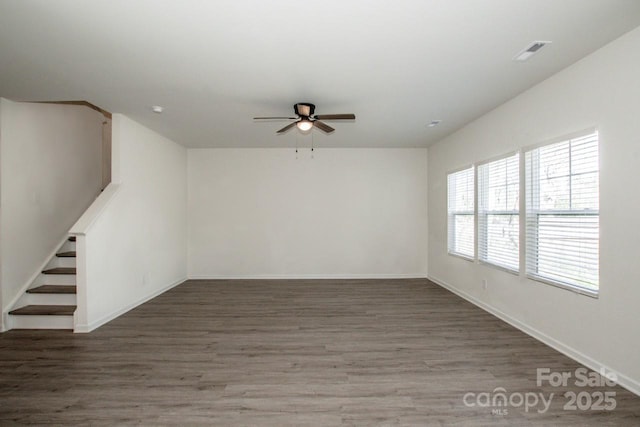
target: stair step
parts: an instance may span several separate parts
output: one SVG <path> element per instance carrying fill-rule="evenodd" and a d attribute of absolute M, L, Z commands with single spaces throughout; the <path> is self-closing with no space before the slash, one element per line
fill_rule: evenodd
<path fill-rule="evenodd" d="M 14 315 L 57 315 L 55 316 L 64 315 L 73 315 L 77 307 L 73 305 L 29 305 L 24 307 L 23 307 L 10 311 L 9 314 Z"/>
<path fill-rule="evenodd" d="M 73 242 L 77 241 L 76 240 L 76 237 L 74 236 L 70 236 L 72 237 L 69 237 L 68 241 Z"/>
<path fill-rule="evenodd" d="M 27 293 L 40 294 L 76 294 L 76 285 L 43 285 L 38 287 L 27 290 Z"/>
<path fill-rule="evenodd" d="M 66 251 L 68 252 L 64 252 L 58 253 L 55 255 L 58 257 L 63 257 L 65 258 L 76 257 L 76 251 Z"/>
<path fill-rule="evenodd" d="M 75 275 L 76 273 L 76 268 L 60 267 L 56 268 L 54 268 L 46 270 L 43 271 L 43 274 L 47 274 L 66 275 Z"/>

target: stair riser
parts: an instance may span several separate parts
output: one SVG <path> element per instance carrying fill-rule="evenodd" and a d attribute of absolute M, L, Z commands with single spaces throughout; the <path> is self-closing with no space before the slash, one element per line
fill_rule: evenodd
<path fill-rule="evenodd" d="M 76 266 L 76 258 L 72 257 L 54 257 L 56 258 L 52 259 L 50 263 L 48 264 L 47 269 L 52 268 L 62 267 L 67 268 L 75 268 Z"/>
<path fill-rule="evenodd" d="M 63 245 L 58 251 L 58 252 L 62 252 L 75 251 L 76 249 L 76 243 L 67 241 Z"/>
<path fill-rule="evenodd" d="M 12 330 L 13 329 L 68 329 L 73 330 L 73 316 L 53 316 L 31 315 L 15 316 L 17 315 L 8 315 Z"/>
<path fill-rule="evenodd" d="M 75 294 L 26 294 L 21 300 L 25 303 L 21 305 L 77 305 L 76 303 L 77 299 Z"/>
<path fill-rule="evenodd" d="M 42 284 L 61 285 L 76 285 L 76 275 L 43 275 L 41 280 L 38 281 Z"/>

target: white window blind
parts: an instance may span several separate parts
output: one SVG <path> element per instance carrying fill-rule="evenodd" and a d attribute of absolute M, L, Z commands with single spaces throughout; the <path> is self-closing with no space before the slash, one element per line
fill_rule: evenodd
<path fill-rule="evenodd" d="M 449 253 L 463 256 L 469 258 L 473 258 L 475 241 L 474 234 L 474 171 L 472 167 L 448 175 L 448 249 Z"/>
<path fill-rule="evenodd" d="M 519 156 L 516 152 L 514 155 L 478 166 L 478 259 L 483 262 L 495 265 L 506 269 L 518 271 L 519 266 Z"/>
<path fill-rule="evenodd" d="M 527 273 L 530 277 L 595 294 L 599 286 L 599 160 L 598 133 L 594 132 L 573 139 L 541 147 L 527 152 L 525 157 L 526 195 L 526 250 Z"/>

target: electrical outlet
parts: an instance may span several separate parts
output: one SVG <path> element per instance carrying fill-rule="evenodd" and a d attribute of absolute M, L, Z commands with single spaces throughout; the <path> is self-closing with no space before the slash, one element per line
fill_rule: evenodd
<path fill-rule="evenodd" d="M 483 290 L 487 290 L 487 286 L 488 284 L 486 279 L 483 279 L 482 282 L 482 288 Z"/>

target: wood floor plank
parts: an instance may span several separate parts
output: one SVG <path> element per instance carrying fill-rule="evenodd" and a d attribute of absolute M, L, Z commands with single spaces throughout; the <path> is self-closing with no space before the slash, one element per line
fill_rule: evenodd
<path fill-rule="evenodd" d="M 390 280 L 188 281 L 89 334 L 73 334 L 61 331 L 10 331 L 0 335 L 0 424 L 112 425 L 117 424 L 168 425 L 486 425 L 640 425 L 640 398 L 618 386 L 593 388 L 536 386 L 536 368 L 546 367 L 559 372 L 574 372 L 579 364 L 425 279 Z M 506 415 L 493 414 L 490 407 L 465 406 L 464 394 L 492 392 L 500 387 L 511 393 L 552 393 L 556 395 L 547 413 L 510 406 Z M 617 407 L 612 411 L 564 411 L 565 391 L 589 392 L 614 391 Z"/>

